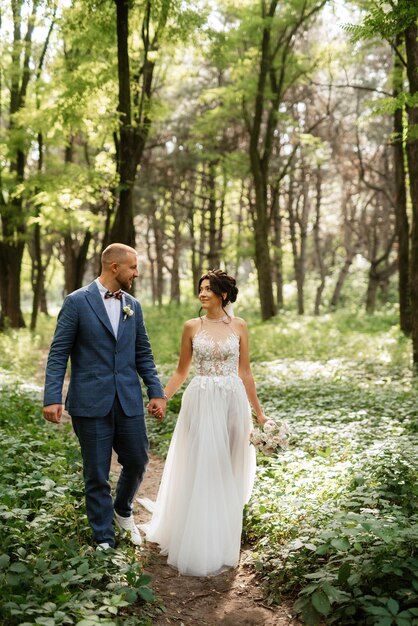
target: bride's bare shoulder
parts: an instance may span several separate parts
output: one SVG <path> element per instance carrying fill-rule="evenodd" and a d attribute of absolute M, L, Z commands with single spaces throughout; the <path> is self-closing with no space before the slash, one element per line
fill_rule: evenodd
<path fill-rule="evenodd" d="M 232 319 L 232 323 L 237 327 L 235 328 L 246 328 L 247 326 L 247 324 L 243 318 L 238 317 L 234 316 Z"/>
<path fill-rule="evenodd" d="M 194 318 L 187 320 L 184 324 L 184 330 L 193 333 L 196 329 L 200 327 L 201 323 L 201 318 L 197 317 L 199 318 Z"/>

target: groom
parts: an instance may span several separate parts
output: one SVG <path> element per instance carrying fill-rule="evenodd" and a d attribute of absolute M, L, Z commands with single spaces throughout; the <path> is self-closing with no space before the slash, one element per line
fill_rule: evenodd
<path fill-rule="evenodd" d="M 87 516 L 98 548 L 107 549 L 115 545 L 114 522 L 138 546 L 142 540 L 132 514 L 133 499 L 143 477 L 148 459 L 148 444 L 139 374 L 146 386 L 149 398 L 148 412 L 164 417 L 166 403 L 163 389 L 158 377 L 139 302 L 127 293 L 138 274 L 136 250 L 126 245 L 115 243 L 107 247 L 102 254 L 102 273 L 96 280 L 66 297 L 59 315 L 47 362 L 43 412 L 46 420 L 59 424 L 62 413 L 62 388 L 68 360 L 71 359 L 71 377 L 65 407 L 71 416 L 74 430 L 79 440 L 83 462 Z M 112 447 L 117 454 L 122 467 L 113 503 L 109 481 Z"/>

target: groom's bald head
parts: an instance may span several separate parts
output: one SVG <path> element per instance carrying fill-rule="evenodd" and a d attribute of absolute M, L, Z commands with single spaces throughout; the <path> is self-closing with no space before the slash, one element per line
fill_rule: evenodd
<path fill-rule="evenodd" d="M 124 262 L 129 254 L 134 254 L 136 257 L 136 250 L 133 248 L 127 245 L 119 243 L 113 243 L 106 247 L 102 254 L 101 258 L 102 266 L 104 269 L 109 267 L 113 262 L 119 264 Z"/>

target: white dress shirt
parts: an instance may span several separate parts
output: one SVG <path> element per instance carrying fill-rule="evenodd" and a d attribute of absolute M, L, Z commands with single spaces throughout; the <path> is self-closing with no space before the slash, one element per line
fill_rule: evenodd
<path fill-rule="evenodd" d="M 98 287 L 101 296 L 111 324 L 115 337 L 117 337 L 118 328 L 120 320 L 121 312 L 121 305 L 122 301 L 113 297 L 105 299 L 105 295 L 108 290 L 100 282 L 98 278 L 96 278 L 95 281 Z"/>

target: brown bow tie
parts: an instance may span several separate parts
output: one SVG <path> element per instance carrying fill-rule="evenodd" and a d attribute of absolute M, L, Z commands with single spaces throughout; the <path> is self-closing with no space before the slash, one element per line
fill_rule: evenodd
<path fill-rule="evenodd" d="M 115 299 L 120 300 L 122 299 L 122 291 L 120 290 L 117 291 L 112 293 L 112 292 L 108 290 L 105 294 L 104 297 L 106 299 L 114 297 Z"/>

